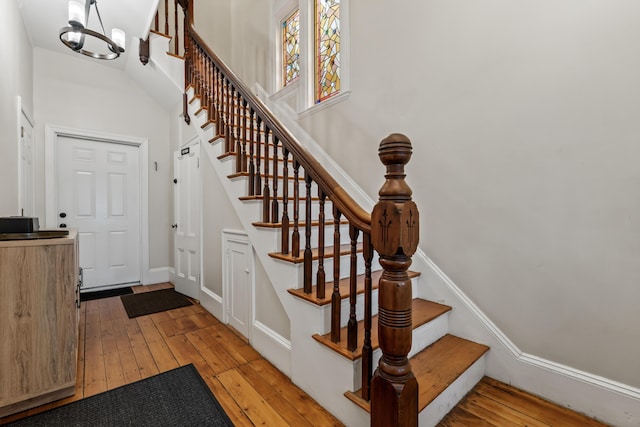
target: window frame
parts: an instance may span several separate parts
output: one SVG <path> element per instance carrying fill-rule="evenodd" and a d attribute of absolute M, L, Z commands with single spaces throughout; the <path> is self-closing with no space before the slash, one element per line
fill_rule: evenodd
<path fill-rule="evenodd" d="M 316 104 L 316 89 L 315 72 L 316 66 L 315 33 L 316 29 L 315 0 L 282 0 L 274 2 L 274 20 L 277 28 L 274 34 L 275 58 L 275 67 L 274 77 L 271 81 L 273 86 L 271 100 L 295 98 L 296 109 L 299 119 L 348 99 L 350 95 L 350 46 L 349 27 L 350 17 L 349 12 L 350 0 L 340 0 L 340 91 Z M 299 57 L 300 75 L 297 80 L 283 87 L 283 81 L 282 22 L 294 12 L 297 7 L 300 11 L 300 52 Z"/>

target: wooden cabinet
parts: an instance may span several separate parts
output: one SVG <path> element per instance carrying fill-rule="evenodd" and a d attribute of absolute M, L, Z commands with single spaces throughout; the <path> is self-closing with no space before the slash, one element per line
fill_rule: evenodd
<path fill-rule="evenodd" d="M 75 230 L 70 230 L 69 236 L 64 238 L 31 240 L 0 241 L 0 417 L 14 413 L 74 394 L 76 377 L 79 311 L 77 234 Z"/>

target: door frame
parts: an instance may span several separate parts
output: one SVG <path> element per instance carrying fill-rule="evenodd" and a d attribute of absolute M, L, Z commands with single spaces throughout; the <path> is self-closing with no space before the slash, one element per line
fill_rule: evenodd
<path fill-rule="evenodd" d="M 140 240 L 139 244 L 140 256 L 140 272 L 141 284 L 150 283 L 149 257 L 149 215 L 148 202 L 149 198 L 148 171 L 148 139 L 144 138 L 98 131 L 46 124 L 45 129 L 45 144 L 44 148 L 45 168 L 45 227 L 50 228 L 56 228 L 57 196 L 57 184 L 56 173 L 58 165 L 56 143 L 59 137 L 66 137 L 88 139 L 93 141 L 134 146 L 139 148 L 139 193 L 141 198 L 140 211 Z"/>

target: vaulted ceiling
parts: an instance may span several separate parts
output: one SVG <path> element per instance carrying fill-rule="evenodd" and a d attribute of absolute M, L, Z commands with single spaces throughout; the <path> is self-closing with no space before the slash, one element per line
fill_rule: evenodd
<path fill-rule="evenodd" d="M 128 54 L 138 55 L 138 39 L 147 35 L 156 11 L 159 0 L 96 0 L 107 35 L 110 36 L 111 29 L 115 27 L 124 30 L 126 34 L 126 51 L 120 58 L 110 61 L 100 61 L 106 65 L 124 68 Z M 99 61 L 76 53 L 63 45 L 59 39 L 59 30 L 68 24 L 68 0 L 9 0 L 16 1 L 21 11 L 23 18 L 32 46 L 47 49 L 66 54 L 80 56 L 92 61 Z M 95 31 L 101 32 L 101 28 L 94 9 L 92 6 L 87 27 Z"/>

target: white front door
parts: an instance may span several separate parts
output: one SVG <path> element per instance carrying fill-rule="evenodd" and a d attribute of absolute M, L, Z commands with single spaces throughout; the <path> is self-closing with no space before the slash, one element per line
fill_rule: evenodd
<path fill-rule="evenodd" d="M 250 339 L 250 327 L 252 316 L 253 297 L 252 248 L 246 236 L 229 233 L 225 233 L 224 238 L 225 251 L 224 274 L 223 295 L 225 307 L 225 321 L 244 336 Z"/>
<path fill-rule="evenodd" d="M 32 216 L 35 214 L 34 203 L 35 196 L 34 159 L 33 125 L 23 112 L 21 113 L 20 158 L 20 202 L 21 214 L 25 216 Z"/>
<path fill-rule="evenodd" d="M 139 148 L 135 146 L 71 137 L 59 136 L 57 140 L 57 226 L 62 228 L 73 227 L 79 229 L 80 265 L 84 270 L 84 289 L 99 288 L 140 282 L 140 197 Z"/>
<path fill-rule="evenodd" d="M 200 207 L 200 190 L 199 143 L 177 150 L 174 155 L 174 224 L 172 225 L 174 229 L 175 264 L 175 290 L 193 298 L 199 299 L 200 257 L 200 224 L 201 220 Z"/>

